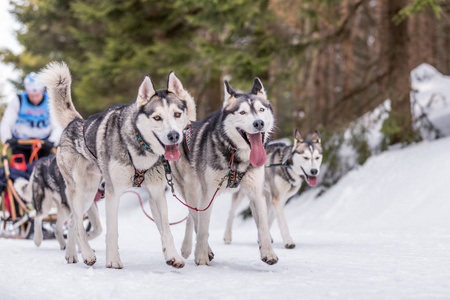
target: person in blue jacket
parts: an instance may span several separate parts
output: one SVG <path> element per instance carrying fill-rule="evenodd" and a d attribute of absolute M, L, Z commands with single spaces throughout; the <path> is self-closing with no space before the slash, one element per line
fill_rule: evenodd
<path fill-rule="evenodd" d="M 0 126 L 0 139 L 3 144 L 9 143 L 13 154 L 24 153 L 27 164 L 33 150 L 31 145 L 22 145 L 18 144 L 18 139 L 39 139 L 44 140 L 42 147 L 38 153 L 39 158 L 50 154 L 52 148 L 58 144 L 62 129 L 57 123 L 50 118 L 48 96 L 43 85 L 37 81 L 37 74 L 33 72 L 24 77 L 24 83 L 25 91 L 15 95 L 8 104 L 4 113 Z"/>

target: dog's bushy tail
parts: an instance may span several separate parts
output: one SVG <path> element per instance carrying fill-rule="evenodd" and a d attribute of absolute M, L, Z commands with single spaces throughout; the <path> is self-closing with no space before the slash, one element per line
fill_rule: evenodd
<path fill-rule="evenodd" d="M 28 180 L 27 180 L 23 178 L 17 178 L 14 182 L 14 187 L 20 197 L 26 202 L 32 203 L 32 185 L 31 180 L 32 182 L 32 176 L 29 182 Z"/>
<path fill-rule="evenodd" d="M 76 110 L 73 104 L 71 96 L 71 75 L 68 66 L 63 62 L 52 62 L 40 71 L 38 79 L 40 81 L 46 86 L 50 99 L 50 109 L 51 113 L 61 126 L 65 128 L 69 123 L 75 119 L 82 119 L 82 117 Z"/>

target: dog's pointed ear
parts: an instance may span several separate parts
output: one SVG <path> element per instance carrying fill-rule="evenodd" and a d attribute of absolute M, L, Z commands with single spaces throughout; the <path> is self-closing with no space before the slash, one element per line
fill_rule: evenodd
<path fill-rule="evenodd" d="M 303 143 L 304 141 L 304 140 L 301 135 L 297 128 L 294 131 L 294 135 L 293 133 L 294 139 L 294 144 L 292 152 L 293 150 L 294 152 L 298 144 Z"/>
<path fill-rule="evenodd" d="M 232 89 L 227 80 L 224 80 L 224 96 L 223 107 L 225 107 L 229 104 L 229 100 L 235 96 L 236 94 L 236 92 Z"/>
<path fill-rule="evenodd" d="M 319 132 L 316 129 L 312 136 L 312 142 L 315 143 L 321 143 L 321 140 Z"/>
<path fill-rule="evenodd" d="M 251 94 L 253 94 L 265 99 L 267 99 L 267 95 L 264 87 L 261 81 L 257 76 L 254 80 L 253 86 L 251 92 Z"/>
<path fill-rule="evenodd" d="M 294 139 L 300 143 L 303 143 L 304 141 L 304 140 L 301 135 L 299 131 L 297 130 L 299 129 L 295 129 L 294 132 Z"/>
<path fill-rule="evenodd" d="M 185 91 L 181 82 L 173 71 L 171 71 L 168 76 L 167 87 L 168 91 L 175 94 L 175 95 L 181 99 L 183 99 L 184 93 Z"/>
<path fill-rule="evenodd" d="M 156 92 L 152 81 L 148 75 L 146 75 L 144 79 L 139 88 L 138 94 L 136 102 L 138 106 L 138 107 L 146 104 L 151 98 L 153 96 L 157 93 Z"/>
<path fill-rule="evenodd" d="M 196 121 L 196 108 L 195 103 L 193 98 L 184 88 L 181 82 L 173 71 L 169 73 L 167 85 L 167 90 L 175 95 L 182 100 L 186 101 L 187 109 L 188 120 L 191 121 Z"/>

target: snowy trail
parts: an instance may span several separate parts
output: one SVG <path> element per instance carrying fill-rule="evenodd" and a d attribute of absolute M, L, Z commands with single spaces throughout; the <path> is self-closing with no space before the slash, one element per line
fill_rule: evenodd
<path fill-rule="evenodd" d="M 0 296 L 4 299 L 67 299 L 139 299 L 147 298 L 156 299 L 276 299 L 288 297 L 309 299 L 448 299 L 450 290 L 449 236 L 411 236 L 403 237 L 395 236 L 315 233 L 296 234 L 297 248 L 293 250 L 284 249 L 279 242 L 274 245 L 281 262 L 274 266 L 267 266 L 259 260 L 257 247 L 254 241 L 248 241 L 247 234 L 239 233 L 232 245 L 224 245 L 221 240 L 222 231 L 215 229 L 211 245 L 217 256 L 210 267 L 197 267 L 190 258 L 183 269 L 177 270 L 165 265 L 160 251 L 156 234 L 150 239 L 143 241 L 139 238 L 132 243 L 131 239 L 121 240 L 121 251 L 124 270 L 112 270 L 104 268 L 105 248 L 102 241 L 93 243 L 97 251 L 98 263 L 92 268 L 82 264 L 70 265 L 65 264 L 64 255 L 53 241 L 46 241 L 39 250 L 29 241 L 2 241 L 2 268 Z M 4 252 L 7 248 L 11 249 L 5 258 Z"/>
<path fill-rule="evenodd" d="M 96 251 L 97 262 L 92 268 L 83 264 L 67 265 L 56 240 L 45 240 L 40 248 L 36 248 L 31 240 L 0 240 L 0 299 L 144 299 L 281 299 L 285 298 L 306 299 L 450 299 L 450 155 L 450 137 L 432 142 L 425 142 L 400 150 L 393 150 L 371 158 L 363 167 L 353 170 L 321 197 L 314 199 L 315 189 L 290 202 L 287 207 L 287 218 L 292 236 L 297 245 L 295 249 L 284 249 L 276 223 L 271 231 L 274 239 L 274 248 L 280 260 L 275 266 L 268 266 L 260 260 L 256 237 L 256 228 L 253 220 L 235 219 L 232 245 L 225 245 L 222 240 L 230 201 L 229 194 L 219 198 L 214 206 L 210 242 L 215 255 L 211 266 L 196 266 L 191 255 L 183 269 L 174 269 L 165 264 L 161 250 L 160 239 L 156 226 L 143 216 L 137 201 L 122 202 L 119 218 L 119 244 L 124 270 L 105 269 L 105 251 L 104 234 L 90 243 Z M 188 211 L 169 196 L 170 220 L 175 221 L 184 217 Z M 172 229 L 177 249 L 180 249 L 185 225 L 175 225 Z M 104 200 L 99 205 L 104 225 Z"/>

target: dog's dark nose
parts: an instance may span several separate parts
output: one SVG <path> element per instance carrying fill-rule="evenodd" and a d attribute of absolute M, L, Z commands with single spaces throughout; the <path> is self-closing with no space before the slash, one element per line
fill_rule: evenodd
<path fill-rule="evenodd" d="M 262 120 L 256 120 L 253 122 L 253 126 L 258 130 L 259 130 L 263 129 L 264 125 L 264 121 Z"/>
<path fill-rule="evenodd" d="M 312 175 L 317 175 L 318 171 L 317 169 L 311 169 L 310 171 Z"/>
<path fill-rule="evenodd" d="M 178 132 L 174 131 L 170 131 L 172 132 L 169 132 L 168 136 L 167 136 L 169 141 L 173 143 L 174 143 L 178 142 L 179 136 L 180 136 Z"/>

